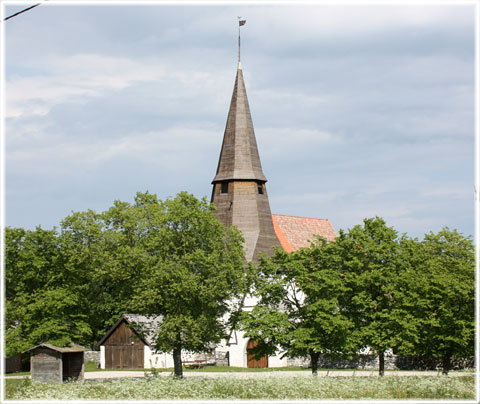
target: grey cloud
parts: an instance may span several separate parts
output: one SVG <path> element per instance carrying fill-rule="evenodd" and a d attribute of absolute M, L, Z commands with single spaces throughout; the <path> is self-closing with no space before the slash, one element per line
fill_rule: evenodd
<path fill-rule="evenodd" d="M 86 55 L 100 56 L 102 69 L 88 66 L 91 81 L 98 80 L 98 73 L 111 69 L 111 79 L 118 75 L 121 86 L 104 86 L 95 81 L 94 93 L 69 93 L 51 104 L 39 98 L 22 104 L 23 109 L 39 108 L 36 115 L 12 117 L 7 120 L 7 224 L 29 227 L 41 223 L 51 227 L 72 210 L 106 209 L 114 199 L 131 200 L 136 191 L 148 189 L 163 198 L 184 189 L 201 196 L 210 194 L 234 79 L 236 56 L 236 15 L 247 15 L 247 24 L 242 33 L 242 61 L 249 99 L 273 212 L 329 218 L 336 228 L 350 228 L 368 215 L 379 214 L 399 230 L 418 236 L 446 225 L 470 234 L 474 231 L 470 188 L 473 183 L 473 9 L 454 7 L 415 8 L 417 15 L 411 15 L 408 7 L 386 8 L 339 8 L 337 14 L 327 8 L 250 6 L 161 6 L 53 6 L 45 6 L 6 27 L 6 79 L 52 77 L 53 81 L 70 71 L 73 78 L 82 76 L 84 89 L 92 90 L 81 66 L 74 65 Z M 116 61 L 129 64 L 129 70 L 114 69 Z M 163 76 L 155 70 L 157 66 L 168 74 Z"/>

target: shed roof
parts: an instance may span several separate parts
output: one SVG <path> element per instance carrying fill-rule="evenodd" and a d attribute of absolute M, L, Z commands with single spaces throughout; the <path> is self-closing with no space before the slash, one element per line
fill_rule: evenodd
<path fill-rule="evenodd" d="M 163 320 L 163 316 L 145 316 L 138 314 L 134 314 L 130 313 L 123 315 L 136 330 L 142 333 L 144 338 L 148 345 L 150 345 L 154 342 L 154 338 Z"/>
<path fill-rule="evenodd" d="M 293 216 L 273 214 L 272 216 L 275 232 L 280 242 L 283 249 L 287 252 L 295 251 L 302 247 L 309 247 L 312 241 L 315 241 L 315 236 L 320 236 L 330 241 L 334 240 L 338 236 L 330 223 L 328 219 L 322 219 L 312 218 Z"/>
<path fill-rule="evenodd" d="M 32 351 L 38 348 L 48 348 L 61 353 L 66 353 L 83 352 L 89 350 L 86 348 L 76 344 L 72 344 L 69 346 L 65 347 L 61 347 L 55 346 L 51 344 L 45 343 L 38 345 L 23 352 L 23 353 L 27 353 Z"/>
<path fill-rule="evenodd" d="M 131 326 L 132 330 L 149 346 L 154 342 L 154 337 L 162 321 L 163 316 L 146 316 L 138 314 L 130 313 L 124 313 L 119 319 L 110 329 L 99 342 L 98 344 L 102 345 L 114 331 L 122 321 L 124 321 Z"/>

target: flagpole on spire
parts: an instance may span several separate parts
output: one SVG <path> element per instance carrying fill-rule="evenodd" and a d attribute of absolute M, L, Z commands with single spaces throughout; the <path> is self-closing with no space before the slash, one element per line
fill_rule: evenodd
<path fill-rule="evenodd" d="M 238 34 L 238 63 L 240 63 L 240 25 L 241 27 L 240 22 L 241 17 L 239 15 L 238 20 L 239 18 Z"/>
<path fill-rule="evenodd" d="M 238 17 L 239 22 L 238 33 L 238 64 L 240 67 L 240 27 L 244 25 L 245 25 L 246 21 L 241 19 L 243 17 L 239 16 Z"/>

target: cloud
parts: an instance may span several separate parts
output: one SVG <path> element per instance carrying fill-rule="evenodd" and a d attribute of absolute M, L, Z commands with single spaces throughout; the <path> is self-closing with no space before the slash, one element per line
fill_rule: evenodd
<path fill-rule="evenodd" d="M 164 91 L 160 95 L 169 99 L 197 95 L 207 90 L 214 94 L 218 87 L 218 81 L 222 74 L 206 71 L 197 71 L 189 69 L 180 69 L 167 66 L 157 59 L 135 60 L 126 58 L 110 57 L 97 54 L 78 54 L 65 58 L 51 58 L 37 66 L 42 71 L 49 71 L 48 75 L 19 76 L 12 74 L 6 81 L 6 117 L 18 117 L 32 115 L 46 115 L 51 107 L 69 100 L 103 96 L 107 93 L 117 92 L 140 83 L 153 83 L 162 85 Z M 168 91 L 174 88 L 176 91 Z"/>
<path fill-rule="evenodd" d="M 261 151 L 262 158 L 280 161 L 286 158 L 292 159 L 292 151 L 300 151 L 313 150 L 324 147 L 325 145 L 336 144 L 342 141 L 333 134 L 325 131 L 314 129 L 307 129 L 299 127 L 257 127 L 256 129 L 258 147 Z"/>
<path fill-rule="evenodd" d="M 302 5 L 120 6 L 41 6 L 6 26 L 6 133 L 7 219 L 12 225 L 55 224 L 72 209 L 107 208 L 113 199 L 131 200 L 136 191 L 148 189 L 163 198 L 185 189 L 199 196 L 210 193 L 233 86 L 236 65 L 237 15 L 246 16 L 247 24 L 242 30 L 242 65 L 263 168 L 267 176 L 272 212 L 329 218 L 336 228 L 350 228 L 368 215 L 384 215 L 388 224 L 416 235 L 448 225 L 472 234 L 471 185 L 473 181 L 474 85 L 474 7 L 460 5 Z"/>
<path fill-rule="evenodd" d="M 125 58 L 113 58 L 90 54 L 88 55 L 75 55 L 65 59 L 54 58 L 38 66 L 44 70 L 49 70 L 49 74 L 26 77 L 11 76 L 6 82 L 6 117 L 16 117 L 28 115 L 47 115 L 49 106 L 60 103 L 75 97 L 86 96 L 93 97 L 98 96 L 105 91 L 122 89 L 131 85 L 135 82 L 161 80 L 165 75 L 161 67 L 137 63 Z"/>
<path fill-rule="evenodd" d="M 80 170 L 94 173 L 103 165 L 115 160 L 120 164 L 124 161 L 141 161 L 141 165 L 150 165 L 153 170 L 168 169 L 180 159 L 190 162 L 190 169 L 192 169 L 202 150 L 207 150 L 213 146 L 213 139 L 219 135 L 211 131 L 185 126 L 179 126 L 162 131 L 142 133 L 130 133 L 113 139 L 99 137 L 94 141 L 77 137 L 72 139 L 67 136 L 59 134 L 51 135 L 46 142 L 44 138 L 36 138 L 36 147 L 32 147 L 34 139 L 27 139 L 31 147 L 25 148 L 20 144 L 10 147 L 7 158 L 11 167 L 16 169 L 36 167 L 36 174 L 47 175 L 55 175 L 59 166 L 72 173 Z"/>
<path fill-rule="evenodd" d="M 421 193 L 422 197 L 429 197 L 438 198 L 436 197 L 444 198 L 453 199 L 451 200 L 460 199 L 464 199 L 467 194 L 468 196 L 469 187 L 473 197 L 474 192 L 473 183 L 470 188 L 468 185 L 461 186 L 457 185 L 449 186 L 448 188 L 444 188 L 438 187 L 434 188 L 426 189 Z"/>

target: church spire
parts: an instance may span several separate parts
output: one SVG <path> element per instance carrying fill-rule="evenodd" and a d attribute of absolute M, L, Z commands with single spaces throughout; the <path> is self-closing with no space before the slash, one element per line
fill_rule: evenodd
<path fill-rule="evenodd" d="M 265 184 L 267 180 L 263 173 L 261 165 L 241 66 L 239 62 L 220 154 L 216 175 L 212 182 L 213 186 L 211 201 L 216 205 L 217 209 L 216 213 L 220 221 L 226 226 L 235 225 L 241 230 L 245 239 L 246 261 L 258 262 L 260 252 L 270 255 L 274 252 L 272 246 L 281 246 L 275 233 Z"/>
<path fill-rule="evenodd" d="M 216 175 L 213 182 L 228 180 L 257 180 L 265 182 L 267 181 L 263 173 L 258 152 L 254 130 L 240 61 L 240 27 L 244 25 L 246 21 L 239 18 L 238 52 L 238 64 L 236 78 L 225 129 L 223 142 Z"/>
<path fill-rule="evenodd" d="M 263 173 L 260 161 L 246 90 L 240 61 L 237 70 L 236 78 L 225 129 L 223 142 L 216 175 L 212 183 L 219 181 L 230 180 L 255 180 L 266 182 L 267 180 Z"/>

